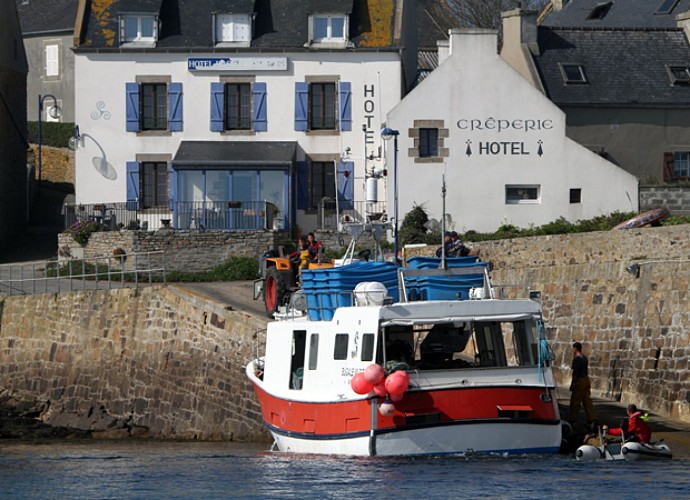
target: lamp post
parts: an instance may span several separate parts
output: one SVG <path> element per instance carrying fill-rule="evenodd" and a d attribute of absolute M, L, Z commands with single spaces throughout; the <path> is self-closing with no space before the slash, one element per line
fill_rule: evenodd
<path fill-rule="evenodd" d="M 398 141 L 399 131 L 391 128 L 384 128 L 381 132 L 382 139 L 387 141 L 393 138 L 394 140 L 394 163 L 393 167 L 394 183 L 394 251 L 394 261 L 397 266 L 398 264 L 398 176 L 397 167 Z"/>
<path fill-rule="evenodd" d="M 40 194 L 42 182 L 42 128 L 41 121 L 42 123 L 43 104 L 46 99 L 52 99 L 53 103 L 52 107 L 50 108 L 48 112 L 51 117 L 55 119 L 59 117 L 60 113 L 57 101 L 54 95 L 48 94 L 43 96 L 39 94 L 38 99 L 38 119 L 37 130 L 38 152 L 38 188 Z"/>

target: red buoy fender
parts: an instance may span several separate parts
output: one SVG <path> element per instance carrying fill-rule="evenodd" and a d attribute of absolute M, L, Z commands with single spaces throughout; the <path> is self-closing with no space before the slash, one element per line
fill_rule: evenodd
<path fill-rule="evenodd" d="M 667 217 L 671 213 L 665 208 L 657 208 L 642 213 L 635 217 L 621 223 L 613 227 L 612 229 L 629 229 L 638 228 L 653 224 Z"/>

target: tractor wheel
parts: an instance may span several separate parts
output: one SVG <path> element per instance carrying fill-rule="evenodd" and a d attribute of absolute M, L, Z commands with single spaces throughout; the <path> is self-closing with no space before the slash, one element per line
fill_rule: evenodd
<path fill-rule="evenodd" d="M 284 271 L 279 270 L 273 267 L 267 269 L 264 287 L 264 298 L 266 314 L 269 318 L 272 318 L 274 313 L 278 310 L 279 306 L 283 305 L 285 295 L 288 289 L 288 285 Z"/>

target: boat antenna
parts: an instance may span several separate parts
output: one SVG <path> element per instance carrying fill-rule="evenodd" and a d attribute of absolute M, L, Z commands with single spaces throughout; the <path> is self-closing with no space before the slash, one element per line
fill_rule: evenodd
<path fill-rule="evenodd" d="M 445 204 L 446 194 L 445 173 L 442 177 L 442 187 L 441 191 L 442 197 L 442 215 L 441 238 L 441 262 L 440 269 L 447 270 L 446 255 L 445 235 L 446 231 L 446 209 Z"/>

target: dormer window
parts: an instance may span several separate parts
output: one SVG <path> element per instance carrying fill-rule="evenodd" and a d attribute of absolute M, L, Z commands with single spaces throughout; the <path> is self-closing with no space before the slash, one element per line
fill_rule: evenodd
<path fill-rule="evenodd" d="M 584 84 L 588 83 L 584 70 L 583 66 L 579 64 L 560 64 L 561 73 L 564 83 L 569 84 Z"/>
<path fill-rule="evenodd" d="M 686 85 L 690 84 L 690 66 L 683 66 L 680 65 L 676 66 L 667 66 L 667 69 L 672 85 L 676 85 L 681 84 Z"/>
<path fill-rule="evenodd" d="M 147 44 L 151 43 L 156 44 L 158 33 L 157 20 L 154 15 L 127 14 L 122 16 L 120 21 L 121 37 L 121 43 L 137 43 L 142 42 Z"/>
<path fill-rule="evenodd" d="M 348 25 L 348 16 L 341 14 L 315 14 L 311 16 L 311 41 L 318 43 L 330 43 L 328 42 L 342 43 L 347 41 L 349 28 Z"/>
<path fill-rule="evenodd" d="M 215 29 L 215 44 L 222 44 L 242 45 L 249 46 L 251 39 L 251 20 L 249 14 L 216 14 L 214 27 Z"/>

